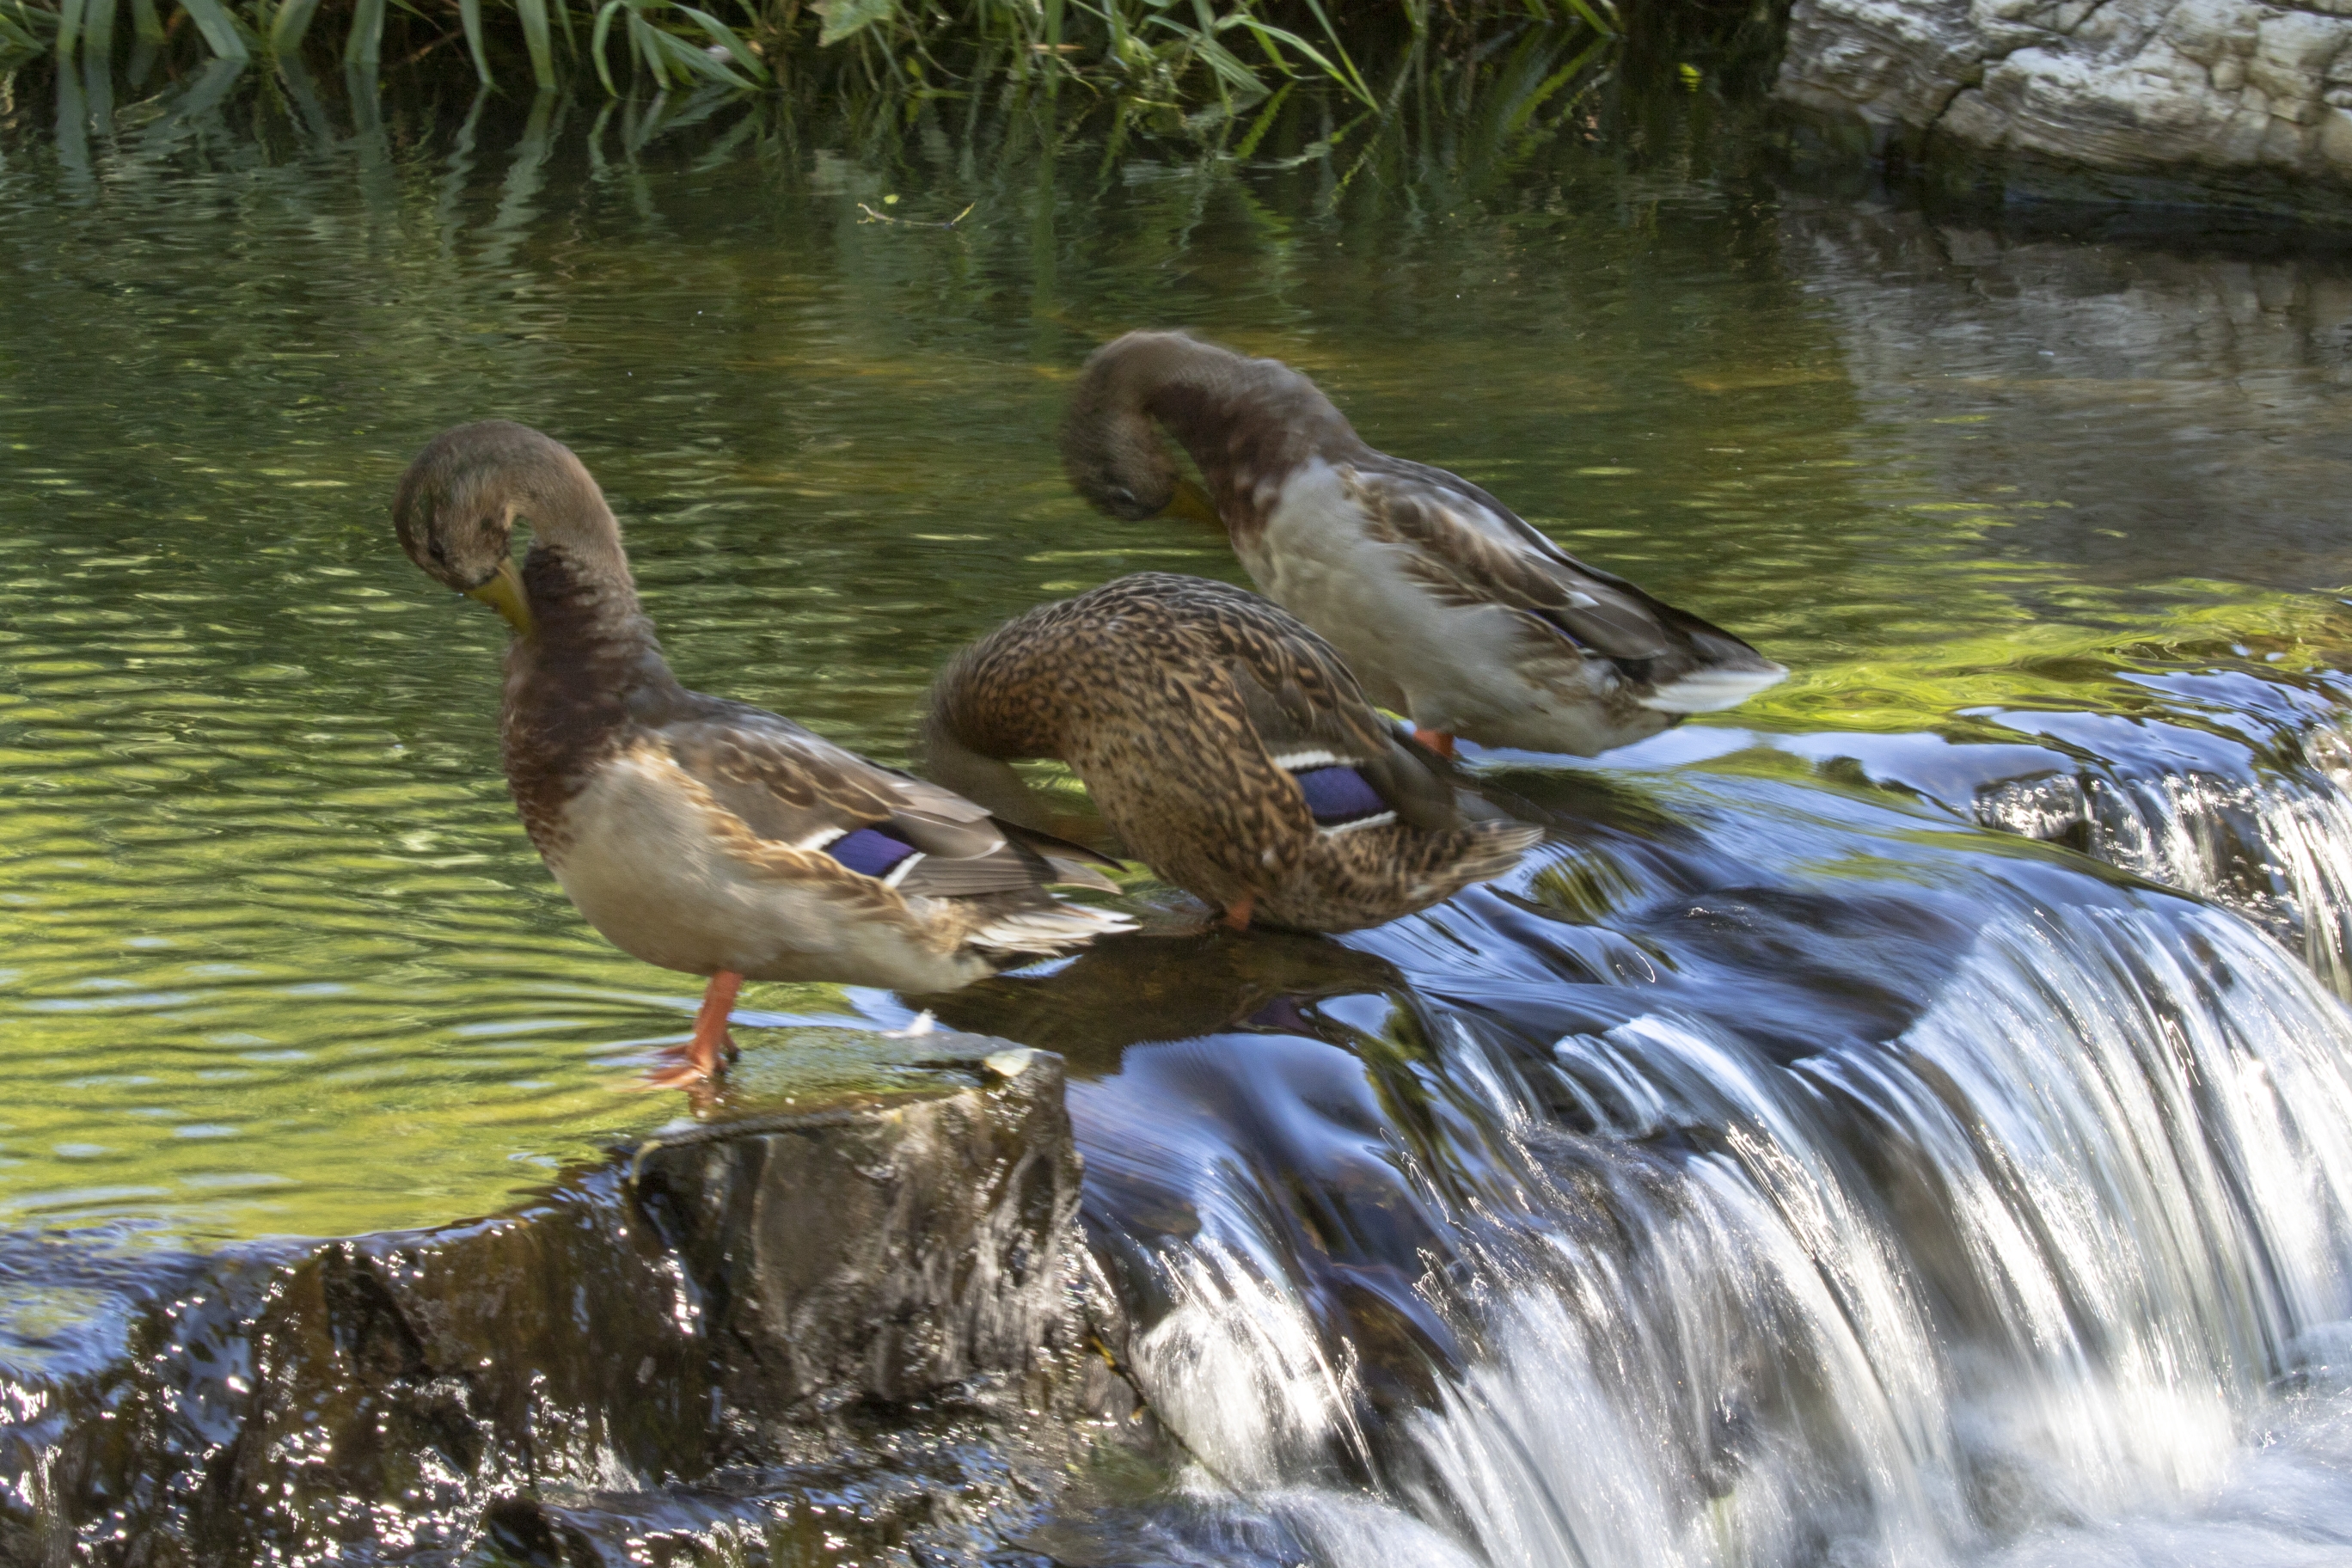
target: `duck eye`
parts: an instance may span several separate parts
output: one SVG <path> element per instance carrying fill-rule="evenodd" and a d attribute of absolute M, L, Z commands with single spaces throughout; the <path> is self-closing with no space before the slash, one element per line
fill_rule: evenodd
<path fill-rule="evenodd" d="M 427 538 L 427 552 L 436 564 L 446 567 L 449 564 L 444 544 L 438 535 L 434 535 Z"/>
<path fill-rule="evenodd" d="M 1134 494 L 1127 486 L 1111 486 L 1108 493 L 1113 499 L 1125 503 L 1133 503 L 1136 499 Z"/>

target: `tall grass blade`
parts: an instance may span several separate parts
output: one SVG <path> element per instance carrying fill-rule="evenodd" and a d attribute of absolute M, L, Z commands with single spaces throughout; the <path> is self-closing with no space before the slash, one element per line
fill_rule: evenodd
<path fill-rule="evenodd" d="M 269 50 L 274 56 L 289 56 L 298 52 L 320 6 L 320 0 L 282 0 L 271 22 L 268 36 Z"/>
<path fill-rule="evenodd" d="M 32 54 L 44 52 L 46 46 L 30 29 L 4 11 L 0 11 L 0 58 L 13 51 Z"/>
<path fill-rule="evenodd" d="M 1286 82 L 1277 89 L 1260 110 L 1256 118 L 1233 150 L 1233 155 L 1236 161 L 1245 161 L 1254 156 L 1258 146 L 1274 123 L 1276 115 L 1294 90 L 1297 83 Z"/>
<path fill-rule="evenodd" d="M 626 23 L 632 55 L 641 68 L 653 77 L 657 91 L 667 91 L 672 84 L 671 63 L 661 47 L 662 34 L 646 23 L 636 7 L 631 5 L 626 11 Z"/>
<path fill-rule="evenodd" d="M 653 47 L 664 56 L 682 86 L 698 78 L 712 82 L 747 89 L 756 85 L 705 49 L 674 35 L 646 25 L 644 30 Z"/>
<path fill-rule="evenodd" d="M 182 0 L 183 7 L 215 57 L 222 61 L 241 64 L 250 58 L 250 52 L 235 18 L 218 0 Z"/>
<path fill-rule="evenodd" d="M 1618 25 L 1614 8 L 1607 0 L 1601 0 L 1601 8 L 1597 8 L 1590 0 L 1566 0 L 1567 4 L 1577 16 L 1606 37 L 1615 38 L 1621 35 L 1621 28 Z M 1604 8 L 1607 13 L 1607 20 L 1602 14 Z"/>
<path fill-rule="evenodd" d="M 382 34 L 385 13 L 385 0 L 358 0 L 344 44 L 343 58 L 346 68 L 372 70 L 380 61 Z"/>
<path fill-rule="evenodd" d="M 338 141 L 318 93 L 317 87 L 299 52 L 278 54 L 275 63 L 289 100 L 293 104 L 310 146 L 314 151 L 325 151 Z"/>
<path fill-rule="evenodd" d="M 1506 128 L 1507 133 L 1515 134 L 1520 132 L 1541 106 L 1570 82 L 1576 79 L 1607 46 L 1610 40 L 1605 35 L 1596 38 L 1563 67 L 1548 77 Z"/>
<path fill-rule="evenodd" d="M 1207 0 L 1193 0 L 1193 8 L 1201 25 L 1197 30 L 1184 28 L 1164 17 L 1158 20 L 1185 35 L 1193 51 L 1216 77 L 1220 100 L 1229 114 L 1233 109 L 1233 94 L 1239 93 L 1244 102 L 1255 102 L 1268 90 L 1250 68 L 1213 37 L 1221 25 L 1211 11 Z M 1276 63 L 1288 74 L 1287 63 L 1276 55 Z"/>
<path fill-rule="evenodd" d="M 1286 29 L 1261 22 L 1246 10 L 1219 21 L 1219 30 L 1237 26 L 1246 28 L 1255 36 L 1271 61 L 1286 75 L 1292 74 L 1288 62 L 1276 47 L 1277 42 L 1289 45 L 1345 90 L 1360 98 L 1365 96 L 1349 76 L 1307 41 Z"/>
<path fill-rule="evenodd" d="M 612 21 L 616 14 L 625 8 L 625 0 L 608 0 L 598 11 L 591 34 L 590 53 L 601 82 L 610 97 L 619 97 L 610 71 L 605 47 Z"/>
<path fill-rule="evenodd" d="M 86 14 L 80 68 L 88 109 L 88 125 L 98 135 L 110 137 L 114 134 L 113 111 L 114 74 L 110 55 L 97 48 L 90 31 L 91 20 Z"/>
<path fill-rule="evenodd" d="M 1377 109 L 1377 100 L 1347 50 L 1320 0 L 1307 0 L 1307 5 L 1321 25 L 1339 60 L 1345 68 L 1345 75 L 1339 79 L 1367 105 Z"/>
<path fill-rule="evenodd" d="M 481 12 L 480 0 L 459 0 L 459 16 L 462 28 L 470 50 L 480 83 L 486 87 L 492 84 L 493 77 L 487 55 Z"/>
<path fill-rule="evenodd" d="M 552 89 L 556 85 L 551 37 L 546 0 L 515 0 L 516 10 L 521 25 L 532 67 L 535 85 L 543 91 Z"/>
<path fill-rule="evenodd" d="M 78 194 L 88 191 L 94 183 L 89 142 L 89 108 L 84 92 L 81 74 L 69 68 L 58 68 L 56 73 L 57 101 L 54 146 L 58 165 L 68 180 L 68 187 Z"/>
<path fill-rule="evenodd" d="M 898 10 L 896 0 L 819 0 L 815 8 L 823 18 L 818 42 L 821 47 L 839 42 L 892 17 Z"/>
<path fill-rule="evenodd" d="M 60 63 L 72 61 L 80 38 L 84 11 L 84 0 L 63 0 L 58 8 L 58 25 L 54 44 Z"/>
<path fill-rule="evenodd" d="M 571 0 L 512 0 L 512 22 L 505 3 L 457 0 L 455 8 L 477 79 L 494 86 L 488 33 L 499 30 L 503 50 L 520 39 L 541 92 L 558 87 L 559 63 L 586 50 L 607 95 L 621 94 L 611 47 L 615 19 L 625 18 L 625 64 L 656 91 L 736 92 L 806 74 L 864 105 L 851 118 L 877 134 L 938 98 L 1024 100 L 1037 82 L 1052 93 L 1066 78 L 1117 98 L 1140 134 L 1174 132 L 1167 110 L 1193 111 L 1181 132 L 1255 157 L 1281 111 L 1294 114 L 1306 100 L 1288 96 L 1292 85 L 1320 79 L 1366 108 L 1397 111 L 1408 90 L 1483 102 L 1482 135 L 1515 139 L 1553 121 L 1561 103 L 1591 91 L 1594 51 L 1622 46 L 1624 0 L 1484 0 L 1466 7 L 1397 0 L 1413 37 L 1391 83 L 1391 49 L 1380 50 L 1377 90 L 1353 56 L 1336 18 L 1365 23 L 1364 7 L 1326 0 L 587 0 L 575 23 Z M 133 70 L 165 48 L 164 21 L 182 12 L 210 54 L 225 61 L 295 57 L 324 13 L 333 16 L 346 68 L 376 68 L 392 8 L 429 24 L 447 15 L 450 0 L 0 0 L 0 55 L 48 52 L 63 63 L 97 58 L 112 67 L 120 7 L 127 5 L 137 40 Z M 1516 48 L 1533 35 L 1554 40 L 1537 52 Z M 1442 43 L 1431 29 L 1441 15 L 1452 18 Z M 1409 155 L 1399 142 L 1381 156 Z"/>
<path fill-rule="evenodd" d="M 675 8 L 703 28 L 718 46 L 724 48 L 735 63 L 753 82 L 763 83 L 770 79 L 766 67 L 734 31 L 710 14 L 679 3 Z"/>
<path fill-rule="evenodd" d="M 84 58 L 101 72 L 110 68 L 112 58 L 112 38 L 119 0 L 85 0 L 81 52 Z"/>

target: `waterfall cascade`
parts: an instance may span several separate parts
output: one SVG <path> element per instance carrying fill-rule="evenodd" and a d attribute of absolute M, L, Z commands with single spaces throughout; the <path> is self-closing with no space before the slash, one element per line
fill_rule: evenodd
<path fill-rule="evenodd" d="M 1533 1565 L 2312 1563 L 2352 1561 L 2352 1399 L 2341 1373 L 2352 1296 L 2352 1021 L 2321 982 L 2341 986 L 2352 860 L 2345 744 L 2312 692 L 2219 676 L 2179 682 L 2172 721 L 2004 714 L 2018 746 L 1862 745 L 1865 767 L 1924 799 L 1914 806 L 1734 767 L 1664 773 L 1644 792 L 1599 772 L 1497 776 L 1579 823 L 1557 858 L 1422 918 L 1354 938 L 1364 977 L 1235 1000 L 1247 1013 L 1191 1038 L 1130 1041 L 1112 1074 L 1074 1088 L 1096 1233 L 1144 1310 L 1130 1362 L 1190 1454 L 1198 1518 L 1148 1526 L 1159 1561 Z M 1955 822 L 1963 813 L 2072 849 Z M 2227 698 L 2236 731 L 2202 722 Z"/>

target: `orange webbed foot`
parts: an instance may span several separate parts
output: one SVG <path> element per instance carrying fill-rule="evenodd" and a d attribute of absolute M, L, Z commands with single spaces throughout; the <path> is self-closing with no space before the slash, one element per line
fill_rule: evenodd
<path fill-rule="evenodd" d="M 642 1081 L 646 1089 L 693 1088 L 713 1082 L 736 1053 L 727 1024 L 744 977 L 739 973 L 721 971 L 712 975 L 698 1014 L 692 1036 L 683 1047 L 668 1047 L 664 1054 L 682 1054 L 684 1060 L 649 1072 Z"/>
<path fill-rule="evenodd" d="M 688 1060 L 649 1070 L 637 1080 L 635 1087 L 647 1090 L 679 1089 L 693 1091 L 706 1089 L 712 1083 L 712 1075 L 692 1061 Z"/>

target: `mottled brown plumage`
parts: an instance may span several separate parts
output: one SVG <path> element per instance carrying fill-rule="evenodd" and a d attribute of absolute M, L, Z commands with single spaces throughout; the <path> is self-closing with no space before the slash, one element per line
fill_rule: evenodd
<path fill-rule="evenodd" d="M 1176 511 L 1220 521 L 1258 587 L 1337 646 L 1374 700 L 1406 714 L 1427 731 L 1488 743 L 1590 754 L 1655 733 L 1688 713 L 1732 706 L 1786 673 L 1739 639 L 1570 555 L 1484 490 L 1450 473 L 1371 449 L 1309 379 L 1272 359 L 1251 359 L 1178 332 L 1137 331 L 1097 350 L 1080 377 L 1061 437 L 1066 467 L 1076 490 L 1109 515 L 1132 521 Z M 1195 460 L 1208 487 L 1204 496 L 1181 477 L 1162 430 Z"/>
<path fill-rule="evenodd" d="M 740 979 L 829 981 L 938 992 L 1130 925 L 1124 917 L 1055 900 L 1045 883 L 1100 879 L 1009 839 L 982 808 L 937 785 L 875 764 L 771 712 L 686 689 L 671 673 L 635 589 L 617 525 L 592 477 L 570 450 L 533 429 L 495 420 L 455 428 L 433 441 L 403 475 L 394 509 L 403 548 L 433 578 L 497 605 L 518 630 L 507 656 L 501 743 L 509 786 L 532 842 L 583 916 L 615 945 L 655 964 L 714 977 L 681 1082 L 709 1071 L 723 1039 L 726 1005 Z M 508 553 L 518 518 L 532 524 L 532 545 L 518 578 Z"/>
<path fill-rule="evenodd" d="M 1519 824 L 1464 821 L 1444 763 L 1385 723 L 1329 645 L 1276 605 L 1230 585 L 1173 574 L 1144 573 L 1033 612 L 963 650 L 935 683 L 925 735 L 928 771 L 1016 821 L 1037 809 L 1009 762 L 1045 757 L 1066 762 L 1086 784 L 1108 826 L 1160 875 L 1228 912 L 1303 929 L 1343 931 L 1397 919 L 1507 870 L 1540 834 Z M 1309 795 L 1352 802 L 1352 816 L 1318 819 Z"/>

